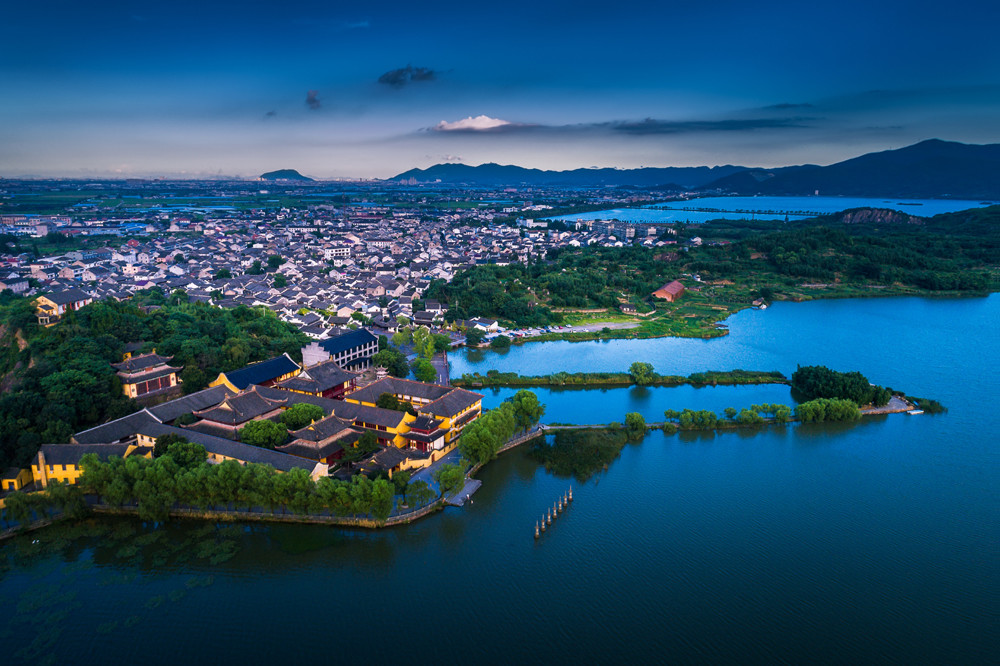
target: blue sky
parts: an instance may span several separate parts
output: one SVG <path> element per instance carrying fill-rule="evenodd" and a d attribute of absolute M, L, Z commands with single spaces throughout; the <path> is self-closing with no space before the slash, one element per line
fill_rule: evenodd
<path fill-rule="evenodd" d="M 671 166 L 731 164 L 758 166 L 832 162 L 933 137 L 976 143 L 1000 142 L 1000 53 L 991 34 L 1000 16 L 996 3 L 859 0 L 824 3 L 779 0 L 770 3 L 576 2 L 313 2 L 73 2 L 40 0 L 6 6 L 0 31 L 0 176 L 253 175 L 269 169 L 294 168 L 317 177 L 387 177 L 410 168 L 447 161 L 512 163 L 541 168 Z"/>

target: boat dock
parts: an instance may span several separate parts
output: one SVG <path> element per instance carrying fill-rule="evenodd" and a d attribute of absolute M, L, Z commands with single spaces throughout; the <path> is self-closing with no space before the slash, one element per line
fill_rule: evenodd
<path fill-rule="evenodd" d="M 462 489 L 444 500 L 446 504 L 459 507 L 464 506 L 465 502 L 470 499 L 473 494 L 482 486 L 482 482 L 477 479 L 467 479 Z"/>

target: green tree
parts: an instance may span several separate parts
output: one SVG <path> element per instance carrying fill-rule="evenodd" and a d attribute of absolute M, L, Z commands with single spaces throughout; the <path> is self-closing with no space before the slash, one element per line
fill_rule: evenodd
<path fill-rule="evenodd" d="M 376 407 L 398 411 L 402 411 L 401 408 L 400 402 L 394 394 L 386 392 L 383 392 L 378 398 L 376 402 Z"/>
<path fill-rule="evenodd" d="M 409 376 L 410 370 L 405 357 L 401 352 L 395 349 L 390 348 L 378 352 L 372 356 L 372 364 L 377 367 L 384 367 L 390 375 L 401 378 Z"/>
<path fill-rule="evenodd" d="M 412 364 L 411 369 L 417 380 L 420 381 L 429 383 L 434 381 L 437 377 L 437 373 L 433 365 L 426 358 L 419 358 Z"/>
<path fill-rule="evenodd" d="M 279 418 L 288 430 L 298 430 L 307 426 L 315 421 L 323 419 L 326 415 L 322 407 L 308 403 L 297 403 L 290 408 L 282 412 Z"/>
<path fill-rule="evenodd" d="M 389 480 L 380 478 L 375 480 L 372 484 L 371 501 L 371 511 L 374 518 L 380 523 L 384 523 L 390 514 L 393 508 L 395 495 L 393 483 Z"/>
<path fill-rule="evenodd" d="M 475 328 L 469 328 L 466 333 L 466 345 L 471 346 L 476 346 L 483 342 L 484 336 L 483 332 Z"/>
<path fill-rule="evenodd" d="M 637 361 L 631 364 L 629 369 L 629 373 L 634 383 L 641 386 L 651 383 L 655 377 L 654 368 L 651 364 Z"/>
<path fill-rule="evenodd" d="M 508 337 L 503 335 L 499 335 L 490 340 L 490 348 L 496 350 L 506 350 L 510 348 L 511 344 L 511 339 Z"/>
<path fill-rule="evenodd" d="M 409 345 L 412 341 L 412 335 L 409 326 L 404 328 L 401 328 L 393 335 L 392 344 L 398 347 Z"/>
<path fill-rule="evenodd" d="M 173 433 L 168 433 L 157 437 L 154 443 L 153 453 L 153 457 L 156 458 L 166 454 L 169 447 L 174 443 L 187 442 L 189 441 L 184 435 Z"/>
<path fill-rule="evenodd" d="M 524 431 L 538 423 L 545 412 L 545 405 L 540 402 L 537 396 L 534 392 L 526 390 L 519 390 L 510 400 L 514 410 L 514 418 L 518 429 Z"/>
<path fill-rule="evenodd" d="M 444 464 L 434 474 L 434 479 L 438 484 L 441 491 L 441 495 L 444 496 L 461 489 L 464 484 L 465 478 L 465 472 L 462 466 L 455 464 Z"/>
<path fill-rule="evenodd" d="M 738 410 L 733 407 L 728 407 L 724 409 L 724 414 L 726 418 L 730 420 L 734 420 L 738 414 Z"/>
<path fill-rule="evenodd" d="M 407 493 L 408 501 L 412 507 L 420 507 L 424 506 L 434 499 L 435 495 L 429 484 L 425 481 L 420 480 L 409 484 Z"/>
<path fill-rule="evenodd" d="M 247 444 L 264 448 L 273 449 L 284 444 L 288 436 L 287 428 L 283 425 L 267 420 L 255 420 L 249 422 L 238 431 L 240 441 Z"/>
<path fill-rule="evenodd" d="M 218 270 L 214 275 L 214 280 L 231 279 L 232 277 L 231 271 L 225 267 Z"/>
<path fill-rule="evenodd" d="M 646 423 L 643 416 L 639 413 L 635 412 L 628 412 L 625 418 L 625 430 L 627 438 L 631 441 L 639 441 L 645 436 L 646 430 Z"/>
<path fill-rule="evenodd" d="M 262 275 L 264 272 L 261 261 L 259 260 L 254 260 L 250 267 L 244 272 L 248 275 Z"/>
<path fill-rule="evenodd" d="M 280 266 L 286 262 L 284 258 L 278 255 L 269 255 L 267 258 L 268 271 L 273 272 L 277 270 Z"/>
<path fill-rule="evenodd" d="M 277 289 L 282 289 L 287 287 L 288 283 L 287 279 L 285 275 L 280 273 L 275 273 L 273 279 L 273 287 Z"/>

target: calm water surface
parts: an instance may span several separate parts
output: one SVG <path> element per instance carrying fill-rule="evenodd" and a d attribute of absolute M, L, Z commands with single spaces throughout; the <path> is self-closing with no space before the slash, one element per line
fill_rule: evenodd
<path fill-rule="evenodd" d="M 663 340 L 622 343 L 536 343 L 466 365 L 540 372 L 565 364 L 569 370 L 626 368 L 634 359 L 650 360 L 662 373 L 738 367 L 792 371 L 798 362 L 864 370 L 873 380 L 938 398 L 951 409 L 945 416 L 881 416 L 853 426 L 789 426 L 722 434 L 648 435 L 585 485 L 574 484 L 575 503 L 537 543 L 532 537 L 534 521 L 571 482 L 551 475 L 518 450 L 487 466 L 473 503 L 407 527 L 377 532 L 354 532 L 314 526 L 217 526 L 179 522 L 160 528 L 126 520 L 94 522 L 104 533 L 90 537 L 60 526 L 0 547 L 0 640 L 13 660 L 164 664 L 312 660 L 631 663 L 996 663 L 1000 657 L 997 612 L 1000 602 L 1000 510 L 997 457 L 1000 297 L 942 300 L 901 299 L 785 304 L 732 317 L 730 337 L 713 341 Z M 551 420 L 604 421 L 636 408 L 651 417 L 668 407 L 705 406 L 715 409 L 787 398 L 787 387 L 758 387 L 544 392 Z M 487 403 L 495 404 L 508 393 L 488 391 Z"/>
<path fill-rule="evenodd" d="M 616 219 L 639 222 L 689 222 L 698 223 L 716 219 L 746 219 L 769 220 L 798 219 L 855 208 L 868 207 L 899 210 L 913 215 L 927 217 L 942 213 L 964 210 L 991 205 L 996 202 L 964 200 L 881 199 L 872 198 L 814 196 L 810 197 L 710 197 L 674 202 L 639 208 L 621 208 L 555 217 L 551 219 L 570 220 Z"/>

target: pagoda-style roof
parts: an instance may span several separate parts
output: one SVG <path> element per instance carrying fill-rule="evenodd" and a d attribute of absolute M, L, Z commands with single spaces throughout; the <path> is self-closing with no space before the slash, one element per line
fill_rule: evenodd
<path fill-rule="evenodd" d="M 301 371 L 298 375 L 276 385 L 282 389 L 312 393 L 321 393 L 348 382 L 357 377 L 357 373 L 347 372 L 332 360 L 327 360 Z"/>
<path fill-rule="evenodd" d="M 121 378 L 123 384 L 133 384 L 175 374 L 181 372 L 183 368 L 163 365 L 151 368 L 147 370 L 135 373 L 119 372 L 116 375 Z"/>
<path fill-rule="evenodd" d="M 421 412 L 443 417 L 453 417 L 482 400 L 483 395 L 459 388 L 454 388 L 444 396 L 422 407 L 417 411 Z"/>
<path fill-rule="evenodd" d="M 284 375 L 297 371 L 299 367 L 286 353 L 268 360 L 252 364 L 241 369 L 220 374 L 220 379 L 225 378 L 237 389 L 242 390 L 252 385 L 274 380 Z"/>
<path fill-rule="evenodd" d="M 436 400 L 449 393 L 453 389 L 435 384 L 397 378 L 389 376 L 377 381 L 352 393 L 350 400 L 375 404 L 380 396 L 385 392 L 399 397 L 404 396 L 430 401 Z"/>
<path fill-rule="evenodd" d="M 440 424 L 439 420 L 429 415 L 421 414 L 413 421 L 409 423 L 410 430 L 417 430 L 426 432 L 430 432 L 438 428 Z"/>
<path fill-rule="evenodd" d="M 160 366 L 166 366 L 173 358 L 173 356 L 164 356 L 156 354 L 155 351 L 150 353 L 130 357 L 124 361 L 119 363 L 113 363 L 112 366 L 121 374 L 126 374 L 137 373 Z"/>
<path fill-rule="evenodd" d="M 348 433 L 357 433 L 360 437 L 360 433 L 352 429 L 352 423 L 332 415 L 315 422 L 303 428 L 290 433 L 293 438 L 313 442 L 319 442 Z"/>
<path fill-rule="evenodd" d="M 288 405 L 288 399 L 282 400 L 267 398 L 259 393 L 256 386 L 251 386 L 249 389 L 242 391 L 234 396 L 225 398 L 222 403 L 210 408 L 193 412 L 196 417 L 205 420 L 232 426 L 241 424 L 269 413 Z"/>

